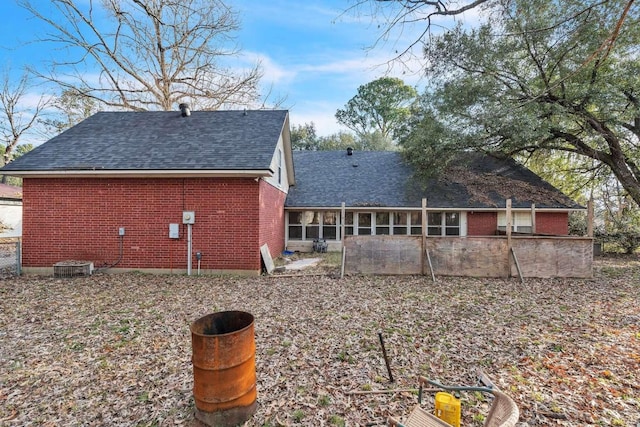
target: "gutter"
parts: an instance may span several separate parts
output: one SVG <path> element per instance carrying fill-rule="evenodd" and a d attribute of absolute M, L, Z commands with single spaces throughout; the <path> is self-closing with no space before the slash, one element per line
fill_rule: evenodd
<path fill-rule="evenodd" d="M 274 172 L 269 169 L 251 170 L 195 170 L 191 169 L 177 170 L 105 170 L 83 169 L 76 169 L 74 170 L 53 170 L 31 171 L 10 170 L 4 171 L 4 174 L 24 178 L 101 178 L 165 178 L 169 177 L 173 178 L 196 177 L 222 177 L 226 178 L 230 177 L 253 178 L 272 177 Z"/>

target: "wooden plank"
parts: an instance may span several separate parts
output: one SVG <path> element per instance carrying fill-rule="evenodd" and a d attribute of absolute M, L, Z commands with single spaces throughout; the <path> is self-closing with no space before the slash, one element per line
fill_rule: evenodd
<path fill-rule="evenodd" d="M 421 236 L 400 236 L 384 235 L 382 236 L 350 236 L 345 241 L 346 254 L 345 273 L 364 274 L 417 274 L 422 274 L 422 263 Z"/>
<path fill-rule="evenodd" d="M 503 254 L 507 252 L 506 239 L 502 236 L 489 236 L 485 237 L 467 237 L 462 239 L 442 237 L 432 237 L 428 239 L 428 246 L 431 256 L 434 274 L 442 276 L 494 277 L 504 277 L 509 275 L 508 259 Z"/>
<path fill-rule="evenodd" d="M 270 274 L 274 271 L 275 267 L 275 265 L 272 258 L 267 244 L 265 242 L 265 244 L 261 246 L 260 250 L 261 254 L 267 273 Z"/>
<path fill-rule="evenodd" d="M 511 250 L 511 254 L 512 253 L 516 268 L 517 268 L 518 275 L 520 279 L 521 283 L 524 283 L 524 279 L 520 267 L 514 248 L 512 246 Z"/>
<path fill-rule="evenodd" d="M 436 281 L 436 278 L 434 273 L 433 266 L 431 259 L 430 254 L 428 249 L 425 249 L 426 255 L 428 262 L 429 267 L 432 278 L 432 280 L 435 284 Z"/>
<path fill-rule="evenodd" d="M 503 236 L 469 236 L 462 238 L 438 237 L 429 237 L 426 241 L 426 248 L 422 249 L 422 236 L 386 236 L 348 236 L 345 240 L 343 268 L 345 273 L 364 274 L 422 274 L 423 265 L 428 265 L 434 280 L 436 275 L 445 276 L 493 277 L 519 276 L 522 282 L 527 277 L 563 277 L 592 278 L 593 238 L 582 237 L 513 236 L 511 249 L 508 249 L 507 239 Z M 503 254 L 509 254 L 508 259 Z"/>

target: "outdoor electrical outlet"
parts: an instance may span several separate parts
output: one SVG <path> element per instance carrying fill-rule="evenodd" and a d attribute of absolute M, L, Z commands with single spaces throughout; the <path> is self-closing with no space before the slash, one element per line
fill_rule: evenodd
<path fill-rule="evenodd" d="M 125 229 L 124 227 L 120 227 L 118 231 L 118 235 L 120 236 L 124 236 L 125 234 Z"/>

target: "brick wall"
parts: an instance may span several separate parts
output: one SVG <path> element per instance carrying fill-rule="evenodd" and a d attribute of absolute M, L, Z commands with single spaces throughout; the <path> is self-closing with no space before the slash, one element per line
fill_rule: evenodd
<path fill-rule="evenodd" d="M 478 236 L 495 235 L 497 227 L 497 212 L 467 212 L 467 236 Z"/>
<path fill-rule="evenodd" d="M 536 212 L 536 232 L 542 234 L 546 234 L 562 236 L 568 234 L 568 212 L 562 212 L 556 213 L 550 212 Z M 468 212 L 467 217 L 467 235 L 474 236 L 495 235 L 497 227 L 497 212 Z"/>
<path fill-rule="evenodd" d="M 279 251 L 278 240 L 273 234 L 282 229 L 280 240 L 284 239 L 283 196 L 270 194 L 277 189 L 247 178 L 89 179 L 43 179 L 25 178 L 23 184 L 23 267 L 50 267 L 57 262 L 71 259 L 92 261 L 98 266 L 114 263 L 119 259 L 121 239 L 118 235 L 118 227 L 125 227 L 125 235 L 122 239 L 122 257 L 117 268 L 185 269 L 187 264 L 187 226 L 182 224 L 182 210 L 195 211 L 195 223 L 192 227 L 193 268 L 197 267 L 195 252 L 202 251 L 201 269 L 206 270 L 243 270 L 260 271 L 260 243 L 266 241 Z M 170 239 L 169 236 L 169 223 L 179 223 L 180 239 Z"/>
<path fill-rule="evenodd" d="M 285 226 L 284 203 L 287 194 L 264 181 L 260 181 L 260 246 L 266 243 L 268 245 L 272 258 L 279 257 L 285 247 Z"/>
<path fill-rule="evenodd" d="M 556 213 L 550 212 L 538 212 L 536 215 L 536 233 L 555 235 L 568 235 L 568 212 L 562 212 Z"/>

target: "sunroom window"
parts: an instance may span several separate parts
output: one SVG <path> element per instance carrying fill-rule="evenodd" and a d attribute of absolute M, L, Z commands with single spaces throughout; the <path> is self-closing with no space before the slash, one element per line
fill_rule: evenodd
<path fill-rule="evenodd" d="M 340 215 L 338 211 L 288 211 L 288 240 L 312 240 L 321 238 L 327 240 L 339 240 L 340 236 Z"/>
<path fill-rule="evenodd" d="M 339 213 L 336 211 L 327 211 L 323 213 L 322 220 L 323 225 L 322 228 L 322 238 L 326 240 L 339 240 L 340 235 L 339 226 Z"/>
<path fill-rule="evenodd" d="M 375 235 L 390 235 L 390 216 L 388 212 L 378 212 L 375 214 L 376 218 L 376 222 Z"/>
<path fill-rule="evenodd" d="M 289 240 L 303 240 L 303 235 L 302 230 L 303 232 L 302 224 L 303 212 L 290 211 L 288 214 L 288 236 Z"/>
<path fill-rule="evenodd" d="M 407 229 L 408 225 L 407 216 L 407 212 L 393 212 L 393 235 L 404 235 L 408 234 Z"/>
<path fill-rule="evenodd" d="M 358 235 L 372 235 L 372 213 L 363 213 L 361 212 L 357 214 L 358 220 Z"/>
<path fill-rule="evenodd" d="M 457 236 L 461 235 L 460 228 L 461 228 L 460 213 L 458 212 L 429 212 L 427 215 L 427 234 L 430 236 Z"/>

